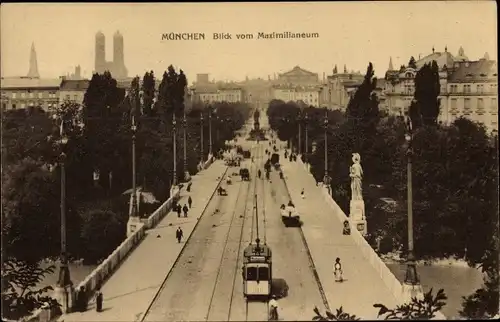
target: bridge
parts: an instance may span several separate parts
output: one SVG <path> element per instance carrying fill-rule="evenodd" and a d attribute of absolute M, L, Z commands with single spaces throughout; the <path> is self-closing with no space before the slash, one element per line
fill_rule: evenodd
<path fill-rule="evenodd" d="M 248 308 L 243 295 L 243 283 L 241 271 L 243 250 L 255 237 L 254 200 L 253 195 L 257 195 L 260 220 L 260 237 L 273 250 L 273 290 L 284 295 L 279 300 L 280 320 L 312 320 L 315 305 L 322 311 L 340 308 L 363 319 L 377 319 L 378 310 L 372 305 L 379 302 L 391 308 L 402 303 L 402 285 L 379 258 L 353 224 L 350 235 L 343 235 L 342 230 L 346 216 L 324 188 L 318 185 L 299 158 L 294 163 L 281 157 L 282 180 L 277 171 L 271 171 L 269 180 L 257 178 L 257 170 L 262 169 L 267 157 L 264 150 L 271 148 L 268 142 L 252 142 L 239 140 L 243 148 L 251 150 L 254 160 L 247 159 L 238 167 L 228 167 L 220 160 L 207 164 L 207 168 L 193 177 L 190 191 L 180 190 L 145 221 L 94 271 L 76 287 L 84 286 L 92 292 L 101 282 L 104 299 L 102 312 L 95 312 L 95 301 L 91 299 L 85 312 L 68 312 L 59 317 L 59 321 L 234 321 L 267 320 L 267 315 Z M 292 200 L 303 222 L 302 227 L 285 227 L 281 221 L 280 204 L 286 204 Z M 193 204 L 186 218 L 170 210 L 174 197 L 183 206 L 191 195 Z M 345 282 L 334 282 L 333 265 L 336 257 L 341 258 Z M 239 179 L 239 168 L 249 168 L 251 181 L 247 182 Z M 41 310 L 31 320 L 48 320 L 48 313 Z M 184 237 L 179 244 L 175 237 L 177 227 L 182 227 Z M 221 196 L 215 192 L 220 185 L 226 189 L 228 196 Z M 301 197 L 302 188 L 306 197 Z M 233 183 L 226 183 L 229 177 Z"/>

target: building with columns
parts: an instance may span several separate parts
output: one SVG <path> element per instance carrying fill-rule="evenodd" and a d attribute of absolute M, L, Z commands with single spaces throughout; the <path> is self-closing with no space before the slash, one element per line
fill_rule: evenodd
<path fill-rule="evenodd" d="M 222 102 L 236 103 L 237 102 L 246 102 L 247 100 L 242 86 L 233 82 L 208 82 L 208 74 L 200 74 L 197 80 L 192 86 L 188 88 L 188 92 L 194 103 L 195 102 L 203 102 L 207 103 Z"/>
<path fill-rule="evenodd" d="M 309 106 L 320 107 L 321 105 L 320 97 L 322 89 L 320 86 L 316 86 L 312 85 L 308 86 L 304 86 L 292 84 L 278 84 L 272 86 L 272 95 L 273 99 L 281 100 L 287 102 L 292 101 L 297 102 L 301 101 Z"/>
<path fill-rule="evenodd" d="M 457 56 L 453 56 L 446 48 L 443 52 L 436 52 L 433 47 L 432 53 L 416 61 L 416 66 L 401 66 L 398 70 L 394 69 L 391 58 L 389 63 L 389 67 L 385 77 L 385 91 L 387 110 L 392 115 L 403 115 L 408 112 L 409 107 L 414 97 L 415 87 L 414 79 L 419 69 L 426 63 L 436 61 L 439 68 L 440 86 L 440 93 L 439 97 L 441 101 L 440 112 L 438 119 L 442 124 L 450 124 L 456 119 L 462 116 L 484 124 L 490 130 L 498 130 L 498 113 L 497 90 L 498 79 L 497 72 L 497 62 L 490 59 L 487 53 L 480 60 L 471 61 L 465 54 L 464 48 L 460 47 Z"/>

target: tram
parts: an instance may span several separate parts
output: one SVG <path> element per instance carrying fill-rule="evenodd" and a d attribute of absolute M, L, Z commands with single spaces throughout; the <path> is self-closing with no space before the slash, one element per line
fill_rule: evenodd
<path fill-rule="evenodd" d="M 257 238 L 255 244 L 251 244 L 245 248 L 243 256 L 244 256 L 243 263 L 243 289 L 244 295 L 249 301 L 251 299 L 268 301 L 271 294 L 272 280 L 272 253 L 270 247 L 265 244 L 261 246 L 259 237 Z"/>

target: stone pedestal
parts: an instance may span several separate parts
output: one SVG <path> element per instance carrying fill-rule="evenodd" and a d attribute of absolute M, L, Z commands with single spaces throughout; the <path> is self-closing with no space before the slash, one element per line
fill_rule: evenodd
<path fill-rule="evenodd" d="M 349 214 L 350 221 L 352 226 L 360 232 L 364 237 L 367 233 L 367 224 L 365 214 L 365 208 L 364 201 L 362 200 L 351 200 L 350 205 L 350 216 Z"/>
<path fill-rule="evenodd" d="M 139 217 L 129 217 L 129 219 L 127 225 L 127 237 L 128 237 L 134 233 L 140 226 L 141 222 L 142 223 Z"/>
<path fill-rule="evenodd" d="M 412 284 L 402 283 L 402 300 L 403 300 L 405 304 L 411 303 L 412 299 L 412 298 L 416 297 L 417 299 L 422 300 L 423 298 L 423 289 L 420 283 L 415 285 Z"/>
<path fill-rule="evenodd" d="M 72 309 L 75 305 L 75 291 L 73 285 L 68 285 L 63 287 L 58 285 L 57 284 L 54 288 L 53 298 L 61 305 L 60 308 L 63 314 L 70 313 L 72 312 Z"/>

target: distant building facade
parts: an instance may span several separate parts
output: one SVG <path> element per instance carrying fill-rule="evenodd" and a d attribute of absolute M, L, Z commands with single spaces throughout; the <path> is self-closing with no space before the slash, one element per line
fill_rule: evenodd
<path fill-rule="evenodd" d="M 304 86 L 297 85 L 291 84 L 277 84 L 272 87 L 273 98 L 279 100 L 287 102 L 291 101 L 296 102 L 302 102 L 309 106 L 320 107 L 320 94 L 322 90 L 321 86 L 316 85 Z"/>
<path fill-rule="evenodd" d="M 61 79 L 47 79 L 23 77 L 2 77 L 1 82 L 1 93 L 2 109 L 5 110 L 26 108 L 30 106 L 39 106 L 48 112 L 52 112 L 57 108 L 59 101 L 59 91 L 61 83 Z"/>
<path fill-rule="evenodd" d="M 124 56 L 124 40 L 122 36 L 118 30 L 113 37 L 113 61 L 106 61 L 105 46 L 105 37 L 102 32 L 98 32 L 95 37 L 95 65 L 94 72 L 101 74 L 105 72 L 105 71 L 109 71 L 115 79 L 126 79 L 128 75 L 128 71 L 125 65 Z"/>
<path fill-rule="evenodd" d="M 245 100 L 244 92 L 242 88 L 236 84 L 223 84 L 210 83 L 206 84 L 197 84 L 190 88 L 188 92 L 194 101 L 195 102 L 211 103 L 218 102 L 230 102 L 228 103 L 244 102 Z"/>
<path fill-rule="evenodd" d="M 73 102 L 78 104 L 82 104 L 84 99 L 85 94 L 90 82 L 89 80 L 73 80 L 63 79 L 60 85 L 60 91 L 59 95 L 60 103 L 67 101 Z"/>
<path fill-rule="evenodd" d="M 348 72 L 345 64 L 343 72 L 339 73 L 336 65 L 332 71 L 332 75 L 327 77 L 328 100 L 326 104 L 329 109 L 345 111 L 349 101 L 352 96 L 364 79 L 364 75 L 359 72 L 353 72 L 355 71 Z"/>
<path fill-rule="evenodd" d="M 481 122 L 490 130 L 498 130 L 498 107 L 497 92 L 498 78 L 497 73 L 498 69 L 496 61 L 490 59 L 487 53 L 480 60 L 470 61 L 461 46 L 457 56 L 453 56 L 445 47 L 445 52 L 437 52 L 433 49 L 432 53 L 416 61 L 416 68 L 403 66 L 398 70 L 394 69 L 390 60 L 389 69 L 386 73 L 385 93 L 387 109 L 390 114 L 397 115 L 405 115 L 414 97 L 415 87 L 414 79 L 419 69 L 426 63 L 436 61 L 439 68 L 440 86 L 440 93 L 439 98 L 441 102 L 438 121 L 444 124 L 449 124 L 458 118 L 462 116 L 474 121 Z"/>

